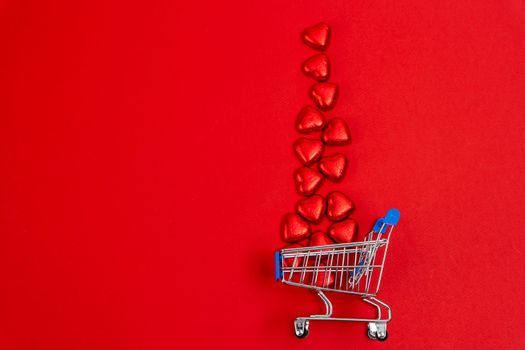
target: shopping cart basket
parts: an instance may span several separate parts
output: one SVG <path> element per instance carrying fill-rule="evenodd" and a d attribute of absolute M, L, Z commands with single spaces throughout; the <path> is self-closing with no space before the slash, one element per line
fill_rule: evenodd
<path fill-rule="evenodd" d="M 384 341 L 387 337 L 387 324 L 391 319 L 391 310 L 389 306 L 375 297 L 379 289 L 390 236 L 400 217 L 398 209 L 390 209 L 384 217 L 377 220 L 373 228 L 366 236 L 363 241 L 339 244 L 298 248 L 283 249 L 275 253 L 276 279 L 290 285 L 314 290 L 323 301 L 326 309 L 326 314 L 295 318 L 294 327 L 295 335 L 300 338 L 306 337 L 309 332 L 309 321 L 314 320 L 350 321 L 355 322 L 368 322 L 368 338 Z M 324 292 L 335 292 L 351 294 L 360 296 L 362 300 L 374 306 L 377 311 L 377 318 L 354 318 L 332 317 L 332 304 Z M 383 307 L 387 312 L 382 312 Z"/>

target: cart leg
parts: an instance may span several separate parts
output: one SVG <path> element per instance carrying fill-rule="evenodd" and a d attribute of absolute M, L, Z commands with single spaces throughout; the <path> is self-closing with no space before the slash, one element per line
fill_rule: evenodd
<path fill-rule="evenodd" d="M 383 306 L 387 311 L 388 315 L 387 319 L 386 319 L 382 321 L 388 322 L 390 321 L 392 316 L 390 307 L 385 303 L 379 300 L 374 297 L 370 297 L 367 301 L 366 299 L 364 300 L 375 305 L 379 310 L 378 315 L 378 319 L 381 319 L 381 315 L 380 306 Z"/>
<path fill-rule="evenodd" d="M 317 315 L 312 315 L 308 317 L 298 317 L 294 322 L 294 331 L 295 335 L 299 338 L 303 338 L 309 335 L 309 320 L 314 319 L 330 319 L 332 314 L 333 309 L 332 304 L 326 295 L 322 291 L 318 290 L 316 292 L 321 299 L 324 303 L 325 307 L 325 314 Z"/>
<path fill-rule="evenodd" d="M 391 319 L 391 310 L 389 306 L 385 303 L 373 297 L 368 297 L 370 298 L 364 298 L 362 299 L 363 301 L 372 305 L 376 307 L 377 313 L 377 321 L 382 322 L 389 322 Z M 382 315 L 382 311 L 381 306 L 385 308 L 387 311 L 388 317 L 383 319 Z"/>
<path fill-rule="evenodd" d="M 385 303 L 373 297 L 362 299 L 366 302 L 376 307 L 378 315 L 377 317 L 377 321 L 371 322 L 368 323 L 368 329 L 367 333 L 369 338 L 384 341 L 388 338 L 387 326 L 387 322 L 389 322 L 391 318 L 391 310 L 389 306 Z M 388 314 L 388 318 L 383 320 L 382 316 L 381 311 L 381 306 L 386 307 Z"/>
<path fill-rule="evenodd" d="M 316 292 L 317 294 L 321 299 L 324 303 L 325 307 L 325 314 L 321 315 L 312 315 L 309 317 L 318 318 L 330 318 L 332 314 L 333 308 L 331 301 L 328 298 L 322 291 L 318 290 Z"/>

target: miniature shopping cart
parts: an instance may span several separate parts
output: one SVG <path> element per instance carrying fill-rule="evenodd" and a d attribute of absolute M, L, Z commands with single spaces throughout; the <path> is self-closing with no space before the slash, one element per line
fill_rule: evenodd
<path fill-rule="evenodd" d="M 401 215 L 397 209 L 390 209 L 384 217 L 377 220 L 372 230 L 368 233 L 363 241 L 339 244 L 298 248 L 283 249 L 275 253 L 276 279 L 286 284 L 314 290 L 323 301 L 326 308 L 326 314 L 295 318 L 294 327 L 295 335 L 300 338 L 306 337 L 309 332 L 309 321 L 314 320 L 318 321 L 324 320 L 362 322 L 368 322 L 368 337 L 382 341 L 387 340 L 387 324 L 391 319 L 391 309 L 387 304 L 375 298 L 379 288 L 390 236 Z M 332 317 L 332 304 L 324 292 L 335 292 L 351 294 L 360 296 L 362 300 L 374 306 L 377 311 L 377 318 L 352 318 Z"/>

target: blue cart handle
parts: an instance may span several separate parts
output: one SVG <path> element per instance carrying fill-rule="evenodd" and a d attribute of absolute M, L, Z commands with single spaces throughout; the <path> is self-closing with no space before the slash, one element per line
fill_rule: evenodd
<path fill-rule="evenodd" d="M 396 226 L 400 218 L 400 213 L 397 209 L 393 208 L 391 208 L 383 218 L 378 219 L 374 225 L 373 230 L 374 232 L 378 232 L 380 234 L 384 233 L 386 231 L 386 227 L 389 225 Z"/>
<path fill-rule="evenodd" d="M 282 255 L 280 251 L 276 251 L 274 256 L 275 266 L 275 277 L 277 281 L 282 280 L 283 276 L 283 272 L 281 269 L 281 265 Z"/>

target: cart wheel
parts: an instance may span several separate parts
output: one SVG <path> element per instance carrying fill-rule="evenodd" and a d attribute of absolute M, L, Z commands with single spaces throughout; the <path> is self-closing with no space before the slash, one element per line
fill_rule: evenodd
<path fill-rule="evenodd" d="M 382 334 L 378 333 L 377 336 L 377 340 L 382 341 L 382 342 L 387 340 L 388 336 L 388 332 L 385 330 L 384 334 Z"/>
<path fill-rule="evenodd" d="M 367 333 L 368 338 L 372 339 L 373 340 L 377 340 L 377 338 L 376 333 L 371 332 L 368 328 Z"/>
<path fill-rule="evenodd" d="M 371 323 L 368 323 L 367 331 L 367 335 L 370 339 L 375 340 L 377 339 L 377 324 L 373 322 L 369 322 Z"/>
<path fill-rule="evenodd" d="M 299 338 L 304 338 L 308 336 L 309 332 L 309 322 L 308 320 L 296 319 L 294 322 L 294 332 L 296 337 Z"/>
<path fill-rule="evenodd" d="M 386 323 L 380 323 L 370 322 L 368 325 L 367 334 L 369 338 L 374 340 L 385 341 L 388 337 L 388 333 L 386 329 Z"/>

